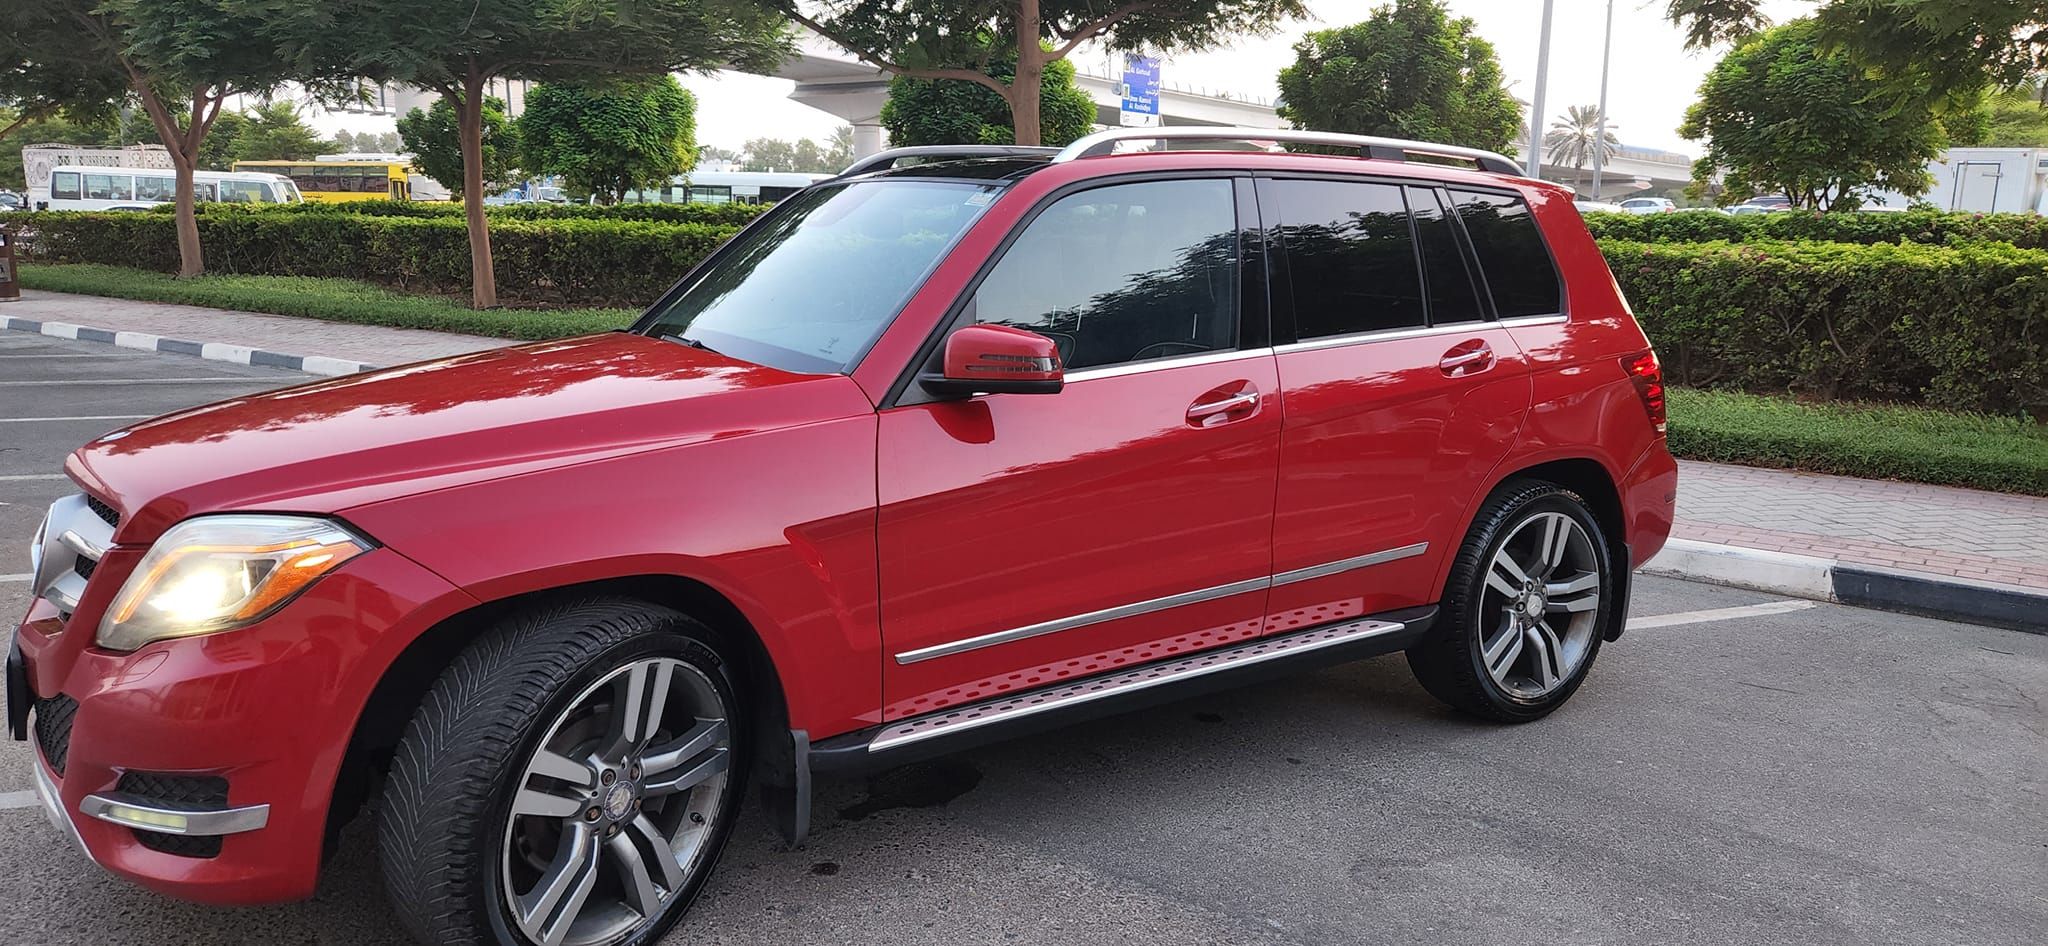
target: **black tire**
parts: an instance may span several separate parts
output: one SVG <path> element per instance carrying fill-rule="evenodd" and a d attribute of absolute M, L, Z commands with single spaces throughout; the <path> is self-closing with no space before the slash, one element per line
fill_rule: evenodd
<path fill-rule="evenodd" d="M 1550 714 L 1571 697 L 1590 671 L 1615 607 L 1616 575 L 1609 542 L 1581 496 L 1550 482 L 1517 479 L 1503 485 L 1481 506 L 1451 568 L 1441 601 L 1438 618 L 1429 635 L 1406 651 L 1411 669 L 1428 692 L 1457 710 L 1487 720 L 1508 723 L 1530 722 Z M 1591 622 L 1590 636 L 1579 643 L 1581 657 L 1568 674 L 1558 674 L 1553 689 L 1536 696 L 1511 690 L 1491 674 L 1482 653 L 1491 622 L 1520 618 L 1511 610 L 1485 607 L 1488 569 L 1518 527 L 1551 513 L 1562 513 L 1584 530 L 1599 577 L 1597 610 Z"/>
<path fill-rule="evenodd" d="M 744 788 L 746 722 L 732 664 L 721 656 L 716 633 L 681 613 L 641 602 L 606 597 L 554 602 L 508 617 L 461 652 L 428 692 L 397 748 L 378 814 L 380 859 L 387 892 L 404 926 L 424 944 L 529 946 L 535 940 L 520 931 L 503 885 L 514 796 L 531 776 L 525 766 L 569 711 L 623 669 L 650 658 L 679 661 L 702 674 L 730 710 L 726 770 L 700 851 L 657 915 L 607 943 L 628 946 L 654 942 L 680 919 L 706 881 L 732 829 Z"/>

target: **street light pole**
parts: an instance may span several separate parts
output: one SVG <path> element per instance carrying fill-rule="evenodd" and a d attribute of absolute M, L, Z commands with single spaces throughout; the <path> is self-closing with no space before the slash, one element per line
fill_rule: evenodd
<path fill-rule="evenodd" d="M 1544 0 L 1537 71 L 1530 119 L 1528 169 L 1528 178 L 1539 178 L 1542 165 L 1542 124 L 1544 119 L 1548 64 L 1550 53 L 1554 0 Z"/>
<path fill-rule="evenodd" d="M 1607 117 L 1609 72 L 1611 58 L 1614 0 L 1607 0 L 1605 38 L 1603 44 L 1603 59 L 1595 139 L 1593 146 L 1592 199 L 1598 201 L 1601 197 Z"/>

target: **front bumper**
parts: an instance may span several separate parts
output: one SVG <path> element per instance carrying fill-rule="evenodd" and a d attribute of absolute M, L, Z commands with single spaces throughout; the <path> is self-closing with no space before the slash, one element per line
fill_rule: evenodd
<path fill-rule="evenodd" d="M 90 638 L 109 591 L 98 577 L 67 624 L 49 601 L 36 600 L 15 638 L 19 656 L 10 655 L 8 710 L 11 725 L 27 700 L 51 707 L 61 694 L 77 706 L 61 742 L 37 732 L 36 787 L 52 820 L 100 867 L 157 892 L 214 905 L 260 903 L 305 898 L 313 891 L 327 834 L 328 804 L 357 720 L 384 671 L 419 633 L 472 601 L 441 579 L 389 549 L 378 549 L 328 575 L 271 617 L 246 628 L 203 637 L 156 642 L 129 654 L 99 649 Z M 207 780 L 226 789 L 203 803 L 158 800 L 123 788 L 152 778 Z M 164 835 L 220 839 L 202 846 L 162 843 Z M 125 569 L 110 568 L 105 582 L 117 585 Z"/>

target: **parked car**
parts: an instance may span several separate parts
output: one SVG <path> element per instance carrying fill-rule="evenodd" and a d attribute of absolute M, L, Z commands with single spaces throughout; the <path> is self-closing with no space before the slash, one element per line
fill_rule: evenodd
<path fill-rule="evenodd" d="M 0 212 L 20 211 L 26 209 L 26 197 L 16 192 L 0 190 Z"/>
<path fill-rule="evenodd" d="M 1624 213 L 1629 211 L 1618 203 L 1579 199 L 1573 201 L 1574 206 L 1582 213 Z"/>
<path fill-rule="evenodd" d="M 1584 683 L 1601 647 L 1623 633 L 1633 570 L 1665 544 L 1676 490 L 1659 363 L 1563 187 L 1520 177 L 1507 158 L 1461 148 L 1304 132 L 1181 128 L 1102 131 L 1059 151 L 952 160 L 840 177 L 802 190 L 756 220 L 676 284 L 630 330 L 483 352 L 237 398 L 134 425 L 86 443 L 64 465 L 79 491 L 54 502 L 37 534 L 30 606 L 7 661 L 7 719 L 16 739 L 34 733 L 36 789 L 54 825 L 102 868 L 163 894 L 224 905 L 309 897 L 336 830 L 375 796 L 382 870 L 399 920 L 425 943 L 648 944 L 675 922 L 707 879 L 751 779 L 792 841 L 808 833 L 812 777 L 866 771 L 1040 727 L 1279 673 L 1401 651 L 1427 691 L 1476 718 L 1516 724 L 1551 714 Z M 1372 158 L 1216 150 L 1112 153 L 1136 138 L 1275 140 L 1363 148 Z"/>
<path fill-rule="evenodd" d="M 1675 202 L 1667 198 L 1645 197 L 1638 197 L 1621 201 L 1619 205 L 1626 212 L 1637 214 L 1649 214 L 1673 212 L 1677 209 Z"/>

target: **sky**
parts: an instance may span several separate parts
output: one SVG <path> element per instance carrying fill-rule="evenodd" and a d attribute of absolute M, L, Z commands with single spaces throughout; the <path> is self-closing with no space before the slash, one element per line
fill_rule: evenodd
<path fill-rule="evenodd" d="M 1608 106 L 1613 130 L 1624 144 L 1698 154 L 1698 145 L 1680 138 L 1675 131 L 1702 78 L 1719 54 L 1684 52 L 1682 33 L 1664 20 L 1662 0 L 1614 0 L 1614 47 Z M 720 72 L 712 76 L 686 76 L 683 82 L 698 95 L 697 138 L 702 143 L 734 148 L 752 137 L 825 137 L 839 122 L 831 115 L 788 101 L 789 81 Z M 1269 98 L 1277 95 L 1276 74 L 1293 60 L 1293 45 L 1302 33 L 1363 20 L 1377 3 L 1366 0 L 1310 0 L 1314 20 L 1281 24 L 1273 36 L 1242 39 L 1223 49 L 1170 57 L 1163 67 L 1163 79 L 1172 84 L 1215 88 Z M 1603 18 L 1607 0 L 1555 0 L 1550 78 L 1545 111 L 1556 117 L 1568 105 L 1591 105 L 1598 102 Z M 1533 96 L 1542 3 L 1538 0 L 1448 0 L 1454 13 L 1474 19 L 1479 34 L 1494 44 L 1513 93 L 1526 100 Z M 1812 9 L 1804 0 L 1767 0 L 1766 11 L 1778 23 Z M 1103 54 L 1095 51 L 1090 61 L 1100 64 Z"/>

